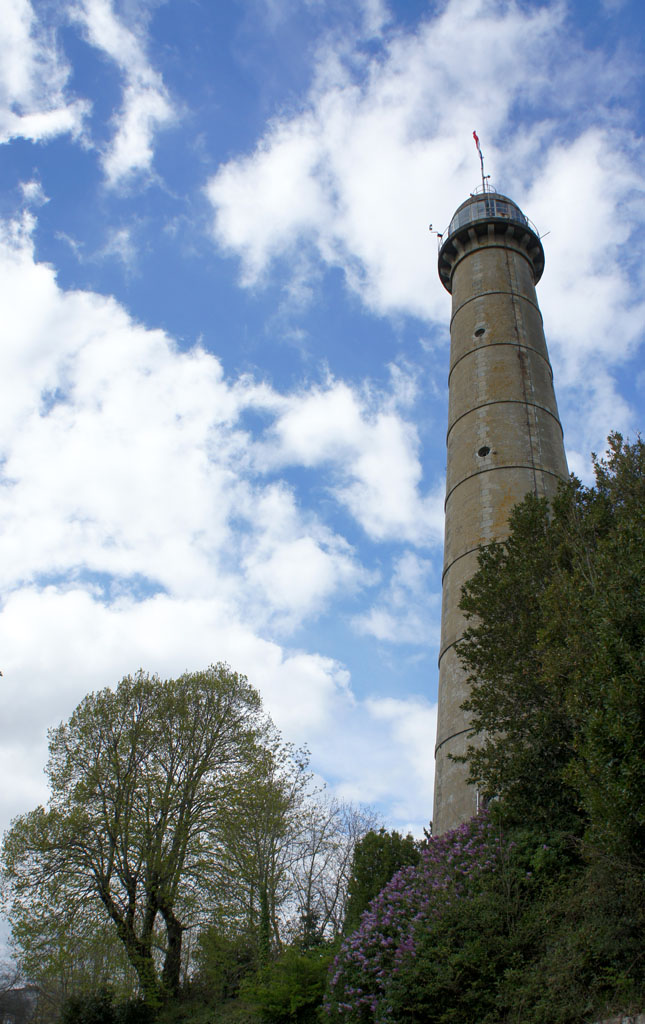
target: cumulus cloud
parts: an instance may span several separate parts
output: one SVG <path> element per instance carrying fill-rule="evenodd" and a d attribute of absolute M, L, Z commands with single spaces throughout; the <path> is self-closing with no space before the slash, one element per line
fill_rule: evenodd
<path fill-rule="evenodd" d="M 434 753 L 433 746 L 436 733 L 436 707 L 427 702 L 412 698 L 403 700 L 389 697 L 369 700 L 368 705 L 373 717 L 388 723 L 392 733 L 393 740 L 406 752 L 402 769 L 411 768 L 415 777 L 422 781 L 423 792 L 430 796 L 434 781 Z M 412 806 L 398 808 L 398 817 L 403 818 L 412 814 Z"/>
<path fill-rule="evenodd" d="M 137 574 L 174 593 L 208 593 L 215 579 L 226 580 L 225 560 L 235 556 L 249 586 L 264 591 L 263 607 L 304 617 L 319 609 L 321 600 L 361 578 L 351 547 L 300 510 L 289 488 L 255 481 L 250 467 L 254 441 L 238 424 L 248 399 L 259 400 L 253 389 L 229 385 L 217 360 L 199 348 L 180 354 L 164 334 L 137 326 L 114 301 L 91 293 L 60 293 L 50 268 L 33 262 L 28 236 L 31 220 L 6 230 L 2 290 L 7 311 L 2 359 L 6 382 L 16 377 L 22 384 L 6 388 L 0 422 L 4 428 L 3 488 L 0 509 L 5 527 L 0 541 L 9 585 L 40 575 L 67 572 L 75 565 L 117 576 Z M 297 583 L 288 579 L 295 559 L 305 568 L 305 579 Z M 233 551 L 233 519 L 243 527 Z"/>
<path fill-rule="evenodd" d="M 333 382 L 287 395 L 249 377 L 227 380 L 217 359 L 198 347 L 181 352 L 165 333 L 138 325 L 115 300 L 90 292 L 61 290 L 51 266 L 35 261 L 32 240 L 35 218 L 29 212 L 0 227 L 0 302 L 6 311 L 0 333 L 0 558 L 3 564 L 4 594 L 0 625 L 5 708 L 3 729 L 19 749 L 15 764 L 44 763 L 44 727 L 70 712 L 86 691 L 114 682 L 139 665 L 168 675 L 224 658 L 261 688 L 269 711 L 288 736 L 321 750 L 332 731 L 350 745 L 352 724 L 369 732 L 373 723 L 372 709 L 353 698 L 348 671 L 331 657 L 287 646 L 296 629 L 378 580 L 342 533 L 300 503 L 297 489 L 276 474 L 279 467 L 327 462 L 337 505 L 353 510 L 338 482 L 359 474 L 372 444 L 379 446 L 381 430 L 403 440 L 411 436 L 401 413 L 396 411 L 397 394 L 409 392 L 399 381 L 390 394 L 363 396 Z M 311 457 L 296 441 L 320 402 L 344 407 L 353 436 L 348 450 L 336 435 L 320 440 Z M 375 536 L 409 523 L 422 506 L 416 468 L 398 504 L 381 513 Z M 40 771 L 33 769 L 15 783 L 21 798 L 41 791 Z M 262 409 L 266 423 L 254 433 L 244 425 L 245 412 Z M 416 443 L 404 442 L 400 454 L 409 466 L 416 467 Z"/>
<path fill-rule="evenodd" d="M 469 139 L 473 120 L 479 115 L 489 123 L 489 133 L 503 131 L 513 100 L 513 86 L 526 78 L 527 48 L 540 46 L 559 29 L 562 20 L 547 9 L 524 15 L 505 5 L 453 1 L 442 15 L 422 25 L 414 34 L 396 33 L 388 43 L 385 58 L 371 61 L 340 59 L 337 49 L 325 49 L 320 53 L 317 79 L 302 113 L 275 120 L 252 155 L 226 163 L 210 181 L 207 190 L 215 211 L 214 234 L 219 244 L 240 253 L 245 281 L 255 281 L 269 266 L 272 258 L 302 237 L 311 239 L 325 263 L 342 267 L 349 284 L 376 312 L 404 312 L 427 316 L 438 315 L 437 290 L 427 288 L 429 253 L 426 215 L 441 224 L 471 188 L 477 162 L 465 158 L 463 139 Z M 456 52 L 469 54 L 467 61 L 453 59 Z"/>
<path fill-rule="evenodd" d="M 35 141 L 45 141 L 63 133 L 83 138 L 85 123 L 92 106 L 87 100 L 71 96 L 68 87 L 70 67 L 57 40 L 58 24 L 47 22 L 45 9 L 35 10 L 29 0 L 7 0 L 3 7 L 0 29 L 0 142 L 20 137 Z M 116 64 L 122 75 L 122 105 L 113 118 L 113 135 L 102 154 L 102 164 L 109 187 L 117 186 L 138 173 L 149 173 L 153 164 L 155 133 L 174 122 L 177 114 L 162 78 L 149 61 L 141 29 L 118 17 L 110 0 L 79 0 L 62 6 L 57 17 L 69 16 L 84 29 L 88 42 Z"/>
<path fill-rule="evenodd" d="M 82 133 L 84 120 L 90 109 L 88 102 L 70 97 L 66 88 L 70 70 L 57 45 L 54 31 L 39 21 L 29 0 L 5 0 L 0 23 L 0 142 L 5 143 L 14 138 L 23 138 L 33 141 L 43 141 L 61 134 L 70 134 L 75 137 Z"/>
<path fill-rule="evenodd" d="M 84 27 L 89 42 L 113 61 L 121 71 L 123 79 L 123 94 L 121 110 L 113 117 L 114 134 L 102 157 L 103 168 L 109 185 L 114 187 L 138 173 L 150 171 L 154 155 L 153 143 L 156 132 L 174 122 L 176 112 L 161 76 L 152 66 L 146 54 L 144 43 L 137 32 L 116 15 L 111 0 L 80 0 L 74 12 L 77 19 Z"/>
<path fill-rule="evenodd" d="M 441 542 L 443 526 L 443 497 L 439 488 L 425 496 L 421 488 L 422 469 L 419 457 L 419 439 L 415 428 L 399 414 L 396 397 L 405 404 L 411 400 L 410 387 L 404 385 L 400 375 L 394 374 L 394 390 L 390 399 L 368 392 L 360 394 L 341 381 L 329 380 L 325 386 L 290 396 L 277 412 L 269 450 L 261 452 L 264 466 L 297 464 L 311 468 L 329 464 L 333 475 L 330 490 L 360 524 L 368 536 L 375 540 L 395 539 L 422 544 L 435 544 Z"/>
<path fill-rule="evenodd" d="M 402 828 L 414 821 L 413 829 L 418 835 L 431 817 L 434 776 L 434 740 L 436 733 L 436 706 L 420 698 L 372 698 L 366 700 L 354 713 L 349 708 L 337 736 L 328 735 L 322 762 L 327 778 L 340 780 L 334 790 L 344 799 L 372 803 L 387 803 L 392 817 Z M 419 822 L 418 808 L 426 806 L 428 819 Z M 358 715 L 363 716 L 360 727 L 356 728 Z M 352 739 L 348 746 L 348 733 Z"/>
<path fill-rule="evenodd" d="M 371 311 L 386 315 L 409 314 L 444 324 L 448 314 L 447 297 L 429 283 L 435 257 L 427 231 L 428 220 L 441 228 L 476 183 L 478 167 L 470 133 L 477 126 L 494 182 L 511 194 L 548 236 L 545 240 L 547 267 L 540 293 L 573 460 L 590 443 L 596 446 L 608 419 L 590 416 L 595 404 L 612 392 L 611 372 L 643 343 L 644 309 L 631 301 L 631 283 L 643 256 L 642 182 L 645 165 L 644 142 L 633 135 L 624 101 L 630 77 L 643 71 L 589 50 L 566 29 L 566 8 L 560 3 L 533 6 L 476 0 L 451 0 L 440 14 L 422 23 L 412 34 L 399 31 L 383 38 L 383 50 L 368 62 L 358 46 L 352 55 L 346 42 L 321 48 L 316 79 L 301 111 L 274 119 L 253 152 L 222 165 L 206 187 L 214 211 L 213 236 L 219 247 L 239 257 L 242 284 L 257 284 L 288 266 L 295 247 L 316 253 L 318 266 L 341 267 L 347 284 Z M 607 411 L 614 426 L 634 430 L 634 410 L 610 402 Z M 347 490 L 348 504 L 368 496 L 363 484 Z M 581 425 L 595 422 L 595 439 Z"/>
<path fill-rule="evenodd" d="M 590 479 L 589 452 L 598 448 L 612 428 L 632 433 L 638 428 L 637 413 L 619 393 L 613 373 L 635 355 L 645 338 L 645 305 L 633 283 L 643 261 L 642 224 L 643 175 L 638 166 L 639 146 L 634 144 L 630 160 L 621 149 L 625 137 L 611 130 L 589 129 L 572 141 L 552 146 L 541 173 L 526 196 L 525 207 L 548 234 L 544 241 L 547 263 L 539 293 L 567 445 L 570 468 L 584 478 Z"/>
<path fill-rule="evenodd" d="M 434 566 L 430 560 L 422 558 L 415 552 L 408 550 L 395 560 L 388 587 L 382 592 L 378 603 L 367 612 L 355 617 L 354 624 L 359 631 L 380 641 L 391 643 L 406 643 L 438 646 L 439 641 L 441 593 L 431 590 Z"/>

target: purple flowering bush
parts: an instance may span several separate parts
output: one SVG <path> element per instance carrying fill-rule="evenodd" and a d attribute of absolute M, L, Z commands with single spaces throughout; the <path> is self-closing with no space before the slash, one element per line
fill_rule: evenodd
<path fill-rule="evenodd" d="M 323 1019 L 354 1024 L 395 1024 L 398 1018 L 391 1003 L 392 987 L 413 968 L 419 937 L 428 933 L 455 902 L 465 900 L 476 890 L 478 879 L 494 870 L 498 863 L 500 851 L 498 832 L 485 814 L 430 842 L 423 851 L 418 866 L 402 868 L 371 903 L 363 915 L 358 930 L 345 940 L 332 966 L 324 1004 Z"/>

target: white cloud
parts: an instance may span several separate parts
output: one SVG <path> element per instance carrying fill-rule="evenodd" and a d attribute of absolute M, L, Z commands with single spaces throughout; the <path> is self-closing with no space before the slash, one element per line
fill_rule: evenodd
<path fill-rule="evenodd" d="M 612 428 L 633 434 L 638 427 L 637 412 L 619 393 L 612 372 L 635 355 L 645 336 L 645 305 L 634 282 L 643 260 L 642 226 L 642 182 L 635 161 L 626 158 L 619 139 L 612 132 L 590 129 L 572 142 L 554 146 L 524 204 L 543 230 L 550 232 L 544 240 L 547 264 L 539 295 L 552 362 L 571 469 L 589 481 L 591 476 L 590 451 L 600 446 Z"/>
<path fill-rule="evenodd" d="M 225 660 L 248 677 L 263 695 L 265 706 L 288 739 L 311 748 L 315 768 L 330 781 L 332 790 L 345 799 L 388 806 L 390 818 L 401 826 L 413 821 L 418 832 L 431 816 L 433 776 L 433 740 L 436 723 L 436 707 L 420 699 L 357 700 L 352 694 L 348 672 L 333 659 L 311 653 L 286 651 L 276 643 L 262 639 L 247 624 L 229 617 L 216 600 L 181 599 L 167 594 L 135 602 L 129 597 L 106 605 L 86 590 L 30 587 L 10 595 L 0 615 L 0 646 L 4 656 L 2 746 L 6 767 L 5 778 L 12 780 L 0 797 L 0 827 L 13 815 L 24 811 L 47 798 L 42 769 L 46 760 L 45 728 L 67 717 L 85 693 L 113 684 L 140 665 L 165 677 L 202 667 L 215 660 Z M 419 821 L 419 806 L 428 808 Z"/>
<path fill-rule="evenodd" d="M 642 250 L 635 231 L 642 222 L 643 175 L 621 149 L 621 138 L 603 130 L 589 129 L 573 141 L 552 146 L 547 158 L 526 199 L 526 207 L 548 235 L 544 242 L 547 258 L 547 269 L 539 287 L 541 307 L 545 315 L 551 351 L 557 351 L 565 385 L 579 378 L 584 362 L 593 357 L 611 363 L 628 358 L 642 337 L 645 320 L 645 304 L 633 300 L 629 272 L 632 261 L 639 263 Z"/>
<path fill-rule="evenodd" d="M 244 515 L 254 529 L 241 543 L 241 559 L 248 587 L 247 611 L 253 608 L 256 622 L 266 622 L 268 610 L 274 629 L 290 630 L 301 621 L 323 610 L 333 595 L 340 592 L 351 593 L 370 580 L 369 574 L 357 564 L 354 553 L 346 541 L 326 528 L 312 516 L 306 516 L 298 509 L 293 493 L 282 484 L 271 484 L 247 493 L 247 502 L 238 506 L 237 515 Z"/>
<path fill-rule="evenodd" d="M 400 827 L 408 828 L 410 821 L 415 821 L 415 830 L 418 834 L 431 818 L 434 777 L 434 743 L 436 732 L 436 706 L 420 698 L 388 698 L 369 698 L 353 711 L 349 709 L 336 737 L 332 734 L 327 737 L 322 763 L 328 777 L 340 779 L 333 788 L 339 797 L 363 803 L 387 803 L 391 817 Z M 419 821 L 419 807 L 427 807 L 427 817 Z"/>
<path fill-rule="evenodd" d="M 57 46 L 54 32 L 38 21 L 30 0 L 4 0 L 0 22 L 0 142 L 5 143 L 14 138 L 23 138 L 33 141 L 43 141 L 67 132 L 75 137 L 82 133 L 84 120 L 91 106 L 85 100 L 73 100 L 65 92 L 70 69 Z"/>
<path fill-rule="evenodd" d="M 40 206 L 44 205 L 49 201 L 49 197 L 45 193 L 43 188 L 41 182 L 36 179 L 31 180 L 19 183 L 24 200 L 27 205 Z"/>
<path fill-rule="evenodd" d="M 110 602 L 101 601 L 89 588 L 49 586 L 44 588 L 24 587 L 8 597 L 0 617 L 0 640 L 3 652 L 3 689 L 8 707 L 3 726 L 16 742 L 28 742 L 34 734 L 42 736 L 45 726 L 67 716 L 84 693 L 111 684 L 140 665 L 163 674 L 176 674 L 220 660 L 227 661 L 262 690 L 267 707 L 280 727 L 292 738 L 301 742 L 316 732 L 326 728 L 337 703 L 347 701 L 347 673 L 331 659 L 314 654 L 286 652 L 277 644 L 261 638 L 220 595 L 199 599 L 164 593 L 137 601 L 129 593 Z"/>
<path fill-rule="evenodd" d="M 547 266 L 539 291 L 572 458 L 598 443 L 609 424 L 633 432 L 635 412 L 623 402 L 591 414 L 614 389 L 611 372 L 642 346 L 645 309 L 630 297 L 643 260 L 645 145 L 631 130 L 629 110 L 621 108 L 632 71 L 627 62 L 590 51 L 566 28 L 566 8 L 561 2 L 531 7 L 488 0 L 454 0 L 411 33 L 398 31 L 384 38 L 384 51 L 368 61 L 358 45 L 352 53 L 350 41 L 327 43 L 320 53 L 316 81 L 301 112 L 275 119 L 251 154 L 225 163 L 208 183 L 215 242 L 240 258 L 243 284 L 262 282 L 275 268 L 282 272 L 296 251 L 316 252 L 319 265 L 342 268 L 347 284 L 372 312 L 393 315 L 403 312 L 445 325 L 449 314 L 448 298 L 436 284 L 435 251 L 427 231 L 428 220 L 441 228 L 477 182 L 478 164 L 470 133 L 477 127 L 493 180 L 512 195 L 544 232 Z M 347 505 L 365 507 L 377 475 L 367 464 L 345 491 Z M 383 422 L 385 457 L 395 463 L 395 447 L 410 450 L 410 439 L 395 438 Z M 376 536 L 385 529 L 377 520 L 365 525 Z M 385 509 L 388 523 L 397 518 Z"/>
<path fill-rule="evenodd" d="M 471 0 L 453 0 L 442 15 L 422 25 L 415 34 L 396 33 L 390 41 L 384 58 L 367 65 L 356 53 L 353 65 L 345 52 L 346 43 L 321 52 L 317 80 L 302 114 L 275 120 L 252 155 L 223 165 L 207 186 L 215 211 L 215 237 L 220 244 L 237 251 L 242 258 L 244 281 L 252 282 L 268 269 L 272 258 L 302 237 L 310 239 L 326 263 L 343 267 L 349 286 L 358 292 L 369 307 L 384 314 L 402 311 L 423 316 L 444 315 L 437 289 L 428 289 L 428 273 L 434 258 L 427 230 L 428 218 L 442 224 L 472 186 L 476 173 L 476 155 L 467 161 L 464 140 L 470 141 L 473 117 L 487 123 L 490 134 L 502 131 L 519 83 L 526 89 L 527 50 L 542 47 L 561 28 L 561 14 L 547 9 L 523 15 L 510 6 Z M 468 53 L 468 60 L 455 60 L 455 53 Z"/>
<path fill-rule="evenodd" d="M 51 269 L 31 262 L 25 230 L 7 243 L 2 289 L 9 314 L 4 324 L 3 360 L 7 383 L 0 423 L 4 422 L 4 480 L 0 508 L 4 528 L 0 543 L 8 585 L 43 574 L 69 573 L 76 567 L 117 576 L 138 575 L 175 594 L 209 594 L 214 584 L 226 588 L 231 565 L 235 574 L 236 600 L 246 600 L 239 587 L 261 592 L 262 619 L 288 614 L 300 619 L 316 612 L 339 587 L 349 588 L 360 583 L 362 572 L 350 547 L 309 516 L 305 520 L 290 490 L 255 481 L 251 472 L 253 443 L 237 422 L 253 390 L 228 385 L 216 360 L 198 348 L 181 355 L 164 334 L 134 325 L 115 302 L 90 293 L 58 293 Z M 289 566 L 299 559 L 303 578 L 290 581 Z M 243 527 L 235 540 L 233 521 Z M 16 376 L 20 385 L 7 385 Z"/>
<path fill-rule="evenodd" d="M 133 238 L 133 231 L 130 227 L 110 228 L 107 242 L 98 255 L 100 257 L 111 257 L 120 261 L 127 270 L 132 271 L 136 264 L 137 250 L 135 242 Z"/>
<path fill-rule="evenodd" d="M 353 722 L 368 736 L 373 726 L 371 712 L 352 696 L 347 669 L 327 656 L 284 646 L 296 629 L 375 581 L 346 539 L 315 513 L 302 508 L 296 489 L 274 475 L 279 465 L 311 466 L 307 448 L 296 441 L 300 427 L 311 437 L 314 462 L 328 461 L 332 493 L 347 502 L 338 479 L 364 479 L 379 500 L 378 486 L 361 467 L 372 444 L 387 455 L 381 432 L 401 439 L 400 456 L 416 468 L 417 451 L 396 408 L 397 394 L 411 394 L 398 377 L 392 392 L 364 397 L 334 383 L 289 395 L 248 378 L 227 381 L 218 360 L 198 347 L 182 353 L 164 333 L 137 325 L 116 301 L 94 293 L 59 289 L 52 267 L 35 261 L 31 239 L 35 221 L 29 212 L 0 229 L 0 303 L 5 311 L 0 335 L 0 558 L 3 564 L 4 600 L 0 614 L 5 736 L 16 749 L 13 792 L 23 799 L 41 792 L 45 727 L 68 715 L 87 690 L 111 684 L 140 665 L 166 676 L 224 658 L 262 690 L 269 712 L 291 740 L 310 741 L 315 755 L 327 746 L 330 731 L 351 746 Z M 344 409 L 353 438 L 348 450 L 332 432 L 326 440 L 307 433 L 309 416 L 324 402 Z M 402 509 L 406 499 L 415 511 L 424 506 L 415 489 L 416 469 L 407 490 L 388 520 L 389 533 L 413 517 Z M 263 409 L 266 427 L 255 436 L 242 426 L 245 411 Z M 16 810 L 16 799 L 6 794 L 0 817 Z M 346 765 L 348 779 L 361 779 L 362 767 Z"/>
<path fill-rule="evenodd" d="M 57 42 L 55 24 L 47 25 L 42 7 L 37 13 L 28 0 L 5 0 L 0 23 L 0 143 L 19 137 L 41 142 L 62 134 L 82 137 L 86 118 L 92 108 L 88 100 L 71 98 L 67 89 L 70 68 Z M 102 156 L 103 167 L 109 186 L 116 186 L 137 173 L 149 173 L 154 159 L 154 139 L 157 132 L 174 121 L 177 114 L 161 76 L 149 63 L 139 28 L 127 26 L 116 14 L 110 0 L 80 0 L 64 5 L 58 16 L 69 15 L 84 27 L 88 41 L 116 64 L 122 74 L 123 92 L 121 109 L 113 116 L 114 133 Z"/>
<path fill-rule="evenodd" d="M 362 0 L 363 15 L 364 21 L 364 32 L 368 38 L 378 36 L 382 33 L 384 28 L 390 21 L 390 13 L 384 0 Z"/>
<path fill-rule="evenodd" d="M 150 171 L 154 156 L 153 142 L 156 133 L 173 122 L 177 115 L 161 76 L 150 64 L 143 43 L 134 30 L 117 17 L 110 0 L 80 0 L 74 15 L 86 29 L 88 41 L 116 63 L 123 75 L 123 96 L 121 110 L 113 117 L 114 135 L 102 158 L 103 168 L 109 185 L 114 187 L 138 173 Z"/>
<path fill-rule="evenodd" d="M 325 388 L 312 388 L 285 401 L 276 418 L 269 451 L 261 453 L 264 466 L 296 464 L 312 468 L 328 463 L 333 469 L 332 492 L 374 540 L 394 539 L 422 544 L 435 544 L 441 542 L 443 529 L 443 501 L 442 486 L 424 497 L 420 492 L 422 471 L 419 455 L 419 441 L 415 428 L 403 419 L 397 409 L 398 401 L 408 405 L 416 392 L 411 381 L 404 385 L 402 373 L 393 374 L 394 393 L 387 397 L 369 392 L 359 395 L 344 382 L 329 380 Z"/>
<path fill-rule="evenodd" d="M 332 213 L 321 183 L 317 180 L 316 171 L 322 154 L 317 137 L 317 127 L 313 120 L 293 124 L 279 124 L 251 158 L 225 166 L 208 186 L 208 196 L 217 204 L 220 196 L 226 196 L 226 202 L 221 204 L 217 225 L 218 239 L 227 247 L 242 253 L 244 258 L 244 283 L 253 284 L 261 274 L 272 254 L 277 254 L 295 243 L 303 231 L 315 230 L 320 222 Z M 259 178 L 261 189 L 253 187 Z"/>
<path fill-rule="evenodd" d="M 362 633 L 388 643 L 406 643 L 438 646 L 439 641 L 441 594 L 430 590 L 430 583 L 433 566 L 431 560 L 420 558 L 415 552 L 408 550 L 395 560 L 388 588 L 381 593 L 378 604 L 354 618 L 354 626 Z"/>
<path fill-rule="evenodd" d="M 405 761 L 412 768 L 415 777 L 422 781 L 424 793 L 431 794 L 434 781 L 434 742 L 436 734 L 436 706 L 414 698 L 403 699 L 389 698 L 373 699 L 367 702 L 371 713 L 375 718 L 390 723 L 393 737 L 406 753 Z M 410 809 L 401 809 L 398 816 L 403 818 L 410 813 Z"/>

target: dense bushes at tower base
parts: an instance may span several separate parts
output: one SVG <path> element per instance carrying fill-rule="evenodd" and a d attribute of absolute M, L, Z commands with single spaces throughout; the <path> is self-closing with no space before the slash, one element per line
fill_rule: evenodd
<path fill-rule="evenodd" d="M 316 948 L 302 951 L 292 946 L 285 950 L 282 955 L 254 976 L 249 976 L 242 987 L 241 995 L 256 1011 L 262 1021 L 274 1024 L 315 1024 L 319 1019 L 318 1010 L 322 1002 L 329 967 L 334 951 L 332 946 L 326 944 Z"/>
<path fill-rule="evenodd" d="M 645 962 L 642 939 L 645 929 L 645 887 L 641 874 L 626 865 L 618 872 L 615 862 L 582 853 L 582 847 L 567 834 L 506 827 L 497 813 L 476 820 L 429 843 L 418 867 L 400 871 L 364 914 L 360 929 L 343 944 L 331 973 L 323 1019 L 351 1024 L 545 1024 L 574 1024 L 645 1004 Z"/>
<path fill-rule="evenodd" d="M 418 866 L 401 871 L 364 912 L 359 929 L 345 941 L 334 966 L 326 1001 L 327 1019 L 350 1024 L 577 1024 L 645 1008 L 645 524 L 645 444 L 639 439 L 630 446 L 618 434 L 610 436 L 607 457 L 594 460 L 596 485 L 588 489 L 574 479 L 562 485 L 552 504 L 530 495 L 511 512 L 509 539 L 488 546 L 480 554 L 479 569 L 464 588 L 461 606 L 470 624 L 457 648 L 472 688 L 464 709 L 471 714 L 473 744 L 467 752 L 471 782 L 491 804 L 488 816 L 430 842 Z"/>
<path fill-rule="evenodd" d="M 142 1000 L 137 999 L 119 1000 L 111 989 L 104 987 L 94 993 L 70 997 L 64 1004 L 60 1019 L 62 1024 L 153 1024 L 155 1015 L 151 1008 Z"/>

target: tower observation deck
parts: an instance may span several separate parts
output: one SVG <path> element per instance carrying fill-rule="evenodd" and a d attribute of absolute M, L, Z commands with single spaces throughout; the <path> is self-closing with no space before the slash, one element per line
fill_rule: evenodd
<path fill-rule="evenodd" d="M 514 202 L 485 185 L 458 208 L 441 240 L 438 261 L 439 278 L 452 296 L 444 556 L 438 723 L 435 759 L 434 833 L 438 835 L 475 815 L 479 804 L 477 790 L 466 782 L 469 768 L 450 759 L 464 754 L 468 745 L 469 717 L 461 708 L 470 690 L 454 647 L 467 625 L 459 607 L 462 586 L 476 570 L 479 548 L 507 536 L 509 511 L 529 492 L 550 498 L 568 473 L 550 363 L 535 288 L 544 271 L 544 251 L 537 231 Z"/>

